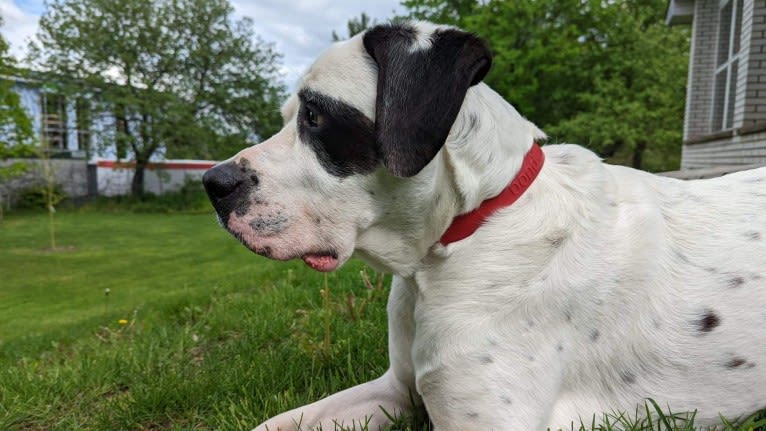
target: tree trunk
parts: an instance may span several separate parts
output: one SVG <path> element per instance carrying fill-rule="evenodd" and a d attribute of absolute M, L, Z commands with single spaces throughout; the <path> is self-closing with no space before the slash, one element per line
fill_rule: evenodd
<path fill-rule="evenodd" d="M 637 142 L 635 150 L 634 148 L 632 163 L 632 167 L 638 169 L 642 169 L 643 159 L 643 153 L 646 148 L 646 142 Z"/>
<path fill-rule="evenodd" d="M 134 196 L 141 196 L 145 194 L 144 185 L 144 177 L 145 169 L 149 161 L 136 157 L 136 164 L 134 174 L 131 185 L 131 194 Z"/>

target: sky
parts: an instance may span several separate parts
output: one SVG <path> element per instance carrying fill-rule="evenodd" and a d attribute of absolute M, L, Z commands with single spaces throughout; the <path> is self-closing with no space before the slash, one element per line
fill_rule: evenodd
<path fill-rule="evenodd" d="M 235 10 L 235 18 L 248 17 L 253 19 L 255 32 L 265 41 L 274 43 L 276 51 L 283 55 L 281 70 L 284 84 L 292 89 L 298 78 L 324 48 L 330 44 L 333 30 L 343 37 L 347 36 L 346 22 L 353 17 L 357 17 L 363 12 L 379 22 L 384 22 L 396 14 L 404 12 L 398 0 L 290 0 L 230 0 Z M 4 22 L 0 32 L 11 45 L 11 52 L 17 59 L 24 56 L 29 39 L 34 37 L 37 30 L 39 17 L 44 13 L 43 0 L 0 0 L 0 14 Z"/>

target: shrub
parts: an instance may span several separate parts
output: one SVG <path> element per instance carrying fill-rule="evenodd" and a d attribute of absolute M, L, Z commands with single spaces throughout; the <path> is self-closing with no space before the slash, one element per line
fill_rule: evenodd
<path fill-rule="evenodd" d="M 46 185 L 38 184 L 39 185 L 30 186 L 20 190 L 17 195 L 14 205 L 16 209 L 30 209 L 37 210 L 42 209 L 47 210 L 48 202 L 47 196 L 48 190 Z M 55 184 L 52 191 L 53 197 L 52 201 L 54 208 L 65 199 L 67 198 L 67 194 L 63 191 L 63 187 L 59 184 Z"/>

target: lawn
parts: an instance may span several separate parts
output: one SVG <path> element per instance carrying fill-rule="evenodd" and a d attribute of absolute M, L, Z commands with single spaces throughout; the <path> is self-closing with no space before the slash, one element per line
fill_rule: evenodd
<path fill-rule="evenodd" d="M 387 368 L 385 314 L 388 281 L 353 260 L 338 272 L 325 275 L 310 271 L 302 262 L 278 263 L 253 256 L 219 227 L 210 213 L 186 214 L 95 213 L 70 211 L 57 214 L 57 252 L 49 249 L 46 216 L 38 214 L 10 215 L 0 226 L 0 430 L 234 430 L 249 429 L 270 416 L 379 375 Z M 650 404 L 655 420 L 651 427 L 626 423 L 595 429 L 693 429 L 692 424 L 664 427 L 663 421 L 673 422 L 670 416 L 657 415 Z M 407 419 L 394 429 L 426 429 L 428 424 L 422 419 Z"/>
<path fill-rule="evenodd" d="M 57 215 L 57 240 L 60 251 L 50 252 L 45 215 L 10 215 L 0 227 L 0 427 L 6 429 L 247 429 L 269 416 L 380 374 L 386 368 L 385 289 L 372 272 L 366 272 L 371 289 L 360 274 L 364 267 L 356 261 L 326 278 L 329 295 L 322 296 L 325 277 L 308 269 L 302 262 L 276 263 L 252 255 L 221 229 L 211 214 L 105 214 L 64 212 Z"/>

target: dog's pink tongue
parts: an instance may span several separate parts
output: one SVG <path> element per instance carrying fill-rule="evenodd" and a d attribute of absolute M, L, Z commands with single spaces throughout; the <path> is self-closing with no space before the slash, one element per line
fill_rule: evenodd
<path fill-rule="evenodd" d="M 337 268 L 338 264 L 338 259 L 330 255 L 307 254 L 303 256 L 304 262 L 309 266 L 315 270 L 322 272 L 328 272 L 332 271 Z"/>

